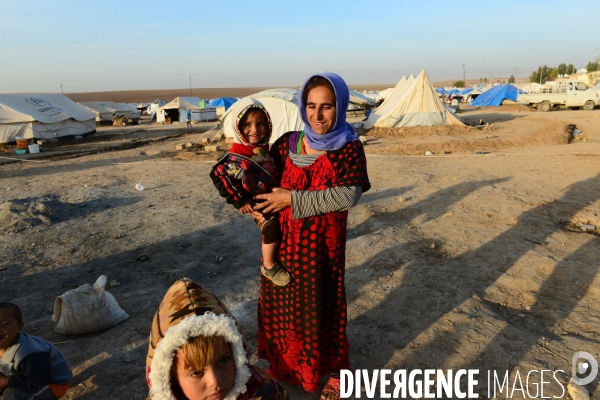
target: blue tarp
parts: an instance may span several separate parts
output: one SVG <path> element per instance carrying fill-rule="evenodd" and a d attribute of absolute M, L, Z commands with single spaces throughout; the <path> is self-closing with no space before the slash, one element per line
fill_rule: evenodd
<path fill-rule="evenodd" d="M 471 104 L 473 106 L 497 106 L 501 105 L 504 99 L 508 99 L 513 101 L 517 101 L 517 89 L 514 85 L 506 84 L 504 85 L 499 85 L 492 88 L 477 97 Z"/>
<path fill-rule="evenodd" d="M 450 90 L 449 89 L 448 94 L 455 94 L 459 92 L 459 89 L 454 88 Z"/>
<path fill-rule="evenodd" d="M 446 90 L 442 87 L 438 88 L 437 87 L 435 91 L 438 93 L 446 93 Z"/>
<path fill-rule="evenodd" d="M 237 98 L 229 97 L 223 97 L 219 98 L 213 99 L 208 103 L 212 106 L 216 107 L 220 106 L 224 106 L 226 111 L 233 104 L 238 100 Z"/>
<path fill-rule="evenodd" d="M 460 94 L 464 96 L 465 95 L 470 93 L 475 90 L 474 89 L 473 87 L 468 87 L 470 88 L 467 88 L 461 91 Z"/>

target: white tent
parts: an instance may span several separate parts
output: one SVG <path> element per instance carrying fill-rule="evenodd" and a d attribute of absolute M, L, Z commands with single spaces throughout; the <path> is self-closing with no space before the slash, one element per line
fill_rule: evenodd
<path fill-rule="evenodd" d="M 377 102 L 385 100 L 393 92 L 394 88 L 388 88 L 386 89 L 378 92 L 378 93 L 375 99 L 376 104 Z M 404 76 L 403 79 L 406 79 Z"/>
<path fill-rule="evenodd" d="M 157 122 L 165 122 L 165 114 L 168 114 L 172 122 L 176 121 L 184 123 L 187 121 L 188 113 L 189 111 L 191 121 L 212 121 L 216 120 L 216 107 L 200 107 L 201 100 L 197 97 L 177 97 L 172 101 L 156 109 Z"/>
<path fill-rule="evenodd" d="M 270 142 L 273 142 L 282 135 L 287 132 L 301 130 L 305 127 L 301 119 L 298 106 L 298 91 L 291 89 L 270 89 L 265 91 L 248 96 L 257 100 L 262 103 L 269 113 L 273 126 L 273 130 Z M 233 124 L 230 119 L 236 117 L 229 112 L 231 108 L 221 117 L 220 121 L 223 122 L 223 132 L 228 137 L 234 137 Z"/>
<path fill-rule="evenodd" d="M 374 103 L 373 99 L 361 93 L 354 90 L 349 90 L 349 102 L 353 104 L 359 105 L 372 104 Z"/>
<path fill-rule="evenodd" d="M 129 109 L 131 114 L 131 118 L 138 118 L 139 120 L 141 113 L 139 109 L 134 105 L 126 103 L 117 103 L 117 104 Z"/>
<path fill-rule="evenodd" d="M 399 127 L 422 126 L 449 125 L 463 125 L 463 123 L 450 113 L 443 105 L 431 83 L 424 69 L 415 80 L 411 80 L 412 76 L 403 83 L 402 80 L 397 84 L 392 94 L 372 113 L 364 123 L 365 128 L 370 128 L 374 126 L 381 127 Z"/>
<path fill-rule="evenodd" d="M 149 112 L 150 114 L 155 113 L 158 108 L 167 104 L 167 101 L 164 100 L 160 98 L 157 98 L 156 100 L 149 104 Z"/>
<path fill-rule="evenodd" d="M 79 104 L 87 108 L 96 114 L 96 122 L 103 123 L 112 123 L 112 113 L 130 118 L 132 117 L 131 113 L 131 109 L 127 106 L 112 102 L 113 101 L 108 101 L 104 102 L 80 102 Z"/>
<path fill-rule="evenodd" d="M 80 106 L 62 94 L 0 94 L 0 143 L 7 143 L 15 141 L 15 136 L 21 136 L 27 138 L 50 139 L 68 136 L 82 135 L 95 132 L 96 128 L 94 120 L 95 114 L 85 108 Z"/>

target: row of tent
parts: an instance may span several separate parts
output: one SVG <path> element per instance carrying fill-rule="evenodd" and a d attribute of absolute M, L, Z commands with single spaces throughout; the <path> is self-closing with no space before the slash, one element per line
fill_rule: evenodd
<path fill-rule="evenodd" d="M 168 103 L 160 98 L 150 103 L 117 103 L 109 101 L 101 102 L 86 102 L 76 103 L 62 94 L 0 94 L 0 143 L 7 143 L 14 142 L 17 136 L 24 137 L 28 139 L 50 139 L 90 134 L 96 132 L 96 124 L 111 123 L 114 114 L 121 115 L 131 119 L 140 118 L 141 110 L 147 108 L 149 113 L 156 114 L 158 122 L 163 122 L 168 114 L 172 120 L 186 121 L 189 115 L 191 120 L 200 121 L 215 120 L 218 107 L 228 108 L 238 99 L 232 98 L 225 98 L 213 99 L 214 103 L 203 104 L 203 101 L 195 97 L 179 97 Z"/>
<path fill-rule="evenodd" d="M 112 112 L 132 118 L 139 117 L 139 109 L 146 107 L 155 116 L 157 122 L 164 122 L 168 117 L 174 122 L 216 120 L 216 109 L 221 106 L 225 111 L 220 118 L 225 136 L 234 137 L 229 109 L 238 100 L 234 98 L 221 98 L 206 102 L 196 97 L 178 97 L 170 102 L 158 99 L 151 103 L 130 104 L 107 102 L 85 102 L 78 104 L 60 94 L 0 94 L 0 144 L 14 141 L 16 136 L 45 139 L 79 135 L 95 132 L 97 121 L 112 121 Z M 378 127 L 400 127 L 444 125 L 462 125 L 462 123 L 442 101 L 439 96 L 439 90 L 434 89 L 425 71 L 416 76 L 404 77 L 394 87 L 380 92 L 361 93 L 350 90 L 351 107 L 368 108 L 381 101 L 380 105 L 372 111 L 364 122 L 365 128 Z M 273 141 L 284 132 L 303 129 L 298 106 L 299 91 L 295 89 L 270 89 L 249 96 L 262 102 L 270 113 L 273 124 Z M 487 88 L 476 87 L 461 89 L 463 94 L 480 93 L 471 105 L 491 106 L 501 104 L 506 99 L 516 101 L 518 90 L 514 85 L 500 85 Z"/>

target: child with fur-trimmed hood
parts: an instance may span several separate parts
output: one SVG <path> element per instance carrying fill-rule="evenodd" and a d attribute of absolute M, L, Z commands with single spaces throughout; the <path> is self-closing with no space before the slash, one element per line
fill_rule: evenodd
<path fill-rule="evenodd" d="M 265 400 L 289 400 L 288 394 L 279 383 L 248 363 L 245 342 L 237 323 L 224 304 L 212 293 L 200 285 L 186 278 L 177 281 L 170 287 L 153 318 L 148 354 L 146 362 L 146 378 L 150 388 L 149 399 L 156 400 L 195 400 L 199 399 L 222 400 L 246 400 L 258 398 Z"/>

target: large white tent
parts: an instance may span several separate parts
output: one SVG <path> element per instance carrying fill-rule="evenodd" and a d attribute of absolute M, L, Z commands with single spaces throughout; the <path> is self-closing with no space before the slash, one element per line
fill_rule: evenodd
<path fill-rule="evenodd" d="M 187 119 L 188 110 L 192 121 L 212 121 L 216 120 L 216 107 L 201 107 L 200 104 L 201 100 L 197 97 L 178 97 L 170 102 L 156 109 L 157 122 L 165 122 L 165 115 L 167 112 L 172 122 L 180 122 L 185 123 Z"/>
<path fill-rule="evenodd" d="M 108 124 L 112 123 L 112 114 L 113 112 L 119 115 L 124 116 L 128 118 L 132 118 L 132 113 L 131 108 L 125 105 L 120 104 L 110 101 L 103 102 L 80 102 L 79 104 L 87 108 L 96 114 L 96 122 L 103 124 Z"/>
<path fill-rule="evenodd" d="M 293 89 L 270 89 L 252 95 L 247 97 L 256 99 L 263 104 L 269 113 L 273 126 L 273 130 L 271 138 L 271 143 L 288 131 L 295 131 L 304 129 L 304 124 L 301 120 L 298 105 L 298 91 Z M 228 137 L 234 137 L 233 123 L 231 119 L 236 117 L 230 113 L 231 108 L 222 116 L 220 120 L 223 124 L 223 133 Z"/>
<path fill-rule="evenodd" d="M 69 136 L 82 135 L 95 132 L 96 126 L 94 120 L 95 114 L 61 94 L 0 94 L 0 143 L 7 143 L 15 141 L 15 137 L 19 136 L 27 138 L 49 139 Z"/>
<path fill-rule="evenodd" d="M 404 78 L 399 81 L 391 95 L 376 109 L 372 112 L 364 123 L 365 128 L 378 127 L 401 127 L 447 125 L 464 125 L 461 121 L 450 113 L 443 105 L 424 70 L 416 78 L 412 77 L 403 82 Z"/>

